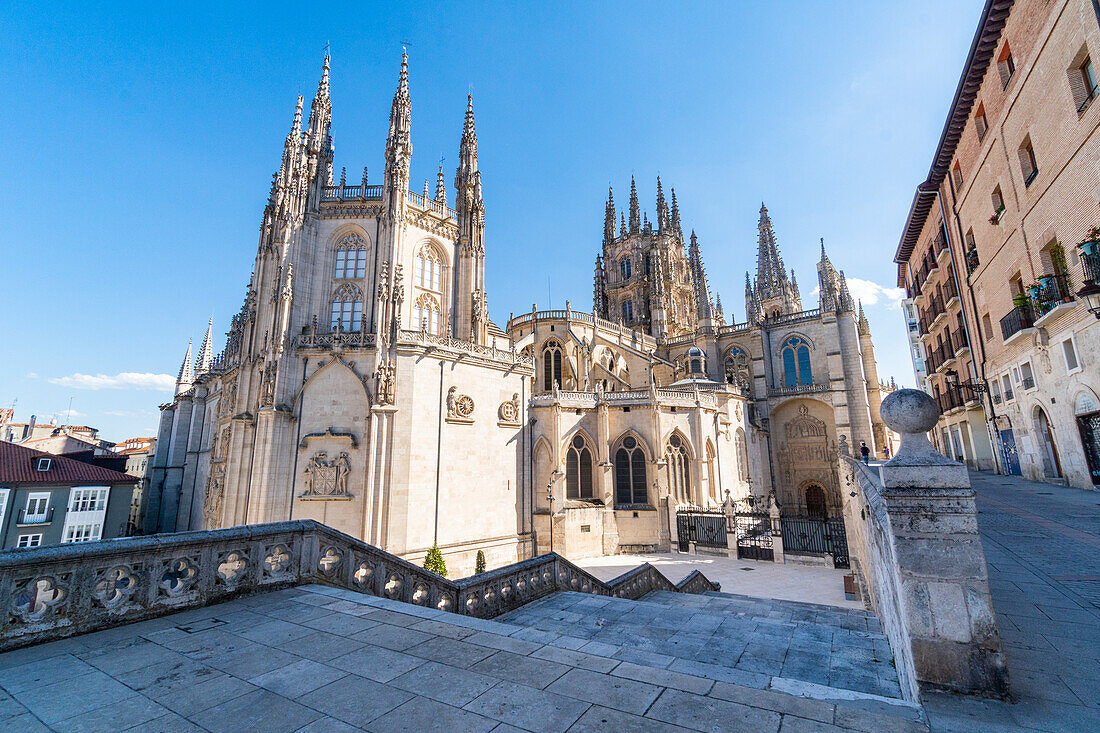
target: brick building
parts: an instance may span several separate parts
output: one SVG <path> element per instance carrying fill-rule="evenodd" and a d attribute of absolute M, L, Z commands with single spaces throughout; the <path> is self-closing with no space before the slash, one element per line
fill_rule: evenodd
<path fill-rule="evenodd" d="M 1096 105 L 1097 79 L 1092 57 L 1100 51 L 1100 7 L 1091 0 L 989 0 L 984 9 L 927 179 L 918 186 L 897 252 L 899 280 L 916 306 L 930 391 L 944 411 L 934 437 L 943 452 L 976 467 L 1086 487 L 1100 483 L 1100 327 L 1082 292 L 1100 273 L 1094 228 L 1100 225 L 1100 105 Z"/>

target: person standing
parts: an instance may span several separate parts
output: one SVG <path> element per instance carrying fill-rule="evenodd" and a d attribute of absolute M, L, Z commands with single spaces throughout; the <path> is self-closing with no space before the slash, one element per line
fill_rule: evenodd
<path fill-rule="evenodd" d="M 864 464 L 868 464 L 870 451 L 865 441 L 860 441 L 860 453 Z"/>

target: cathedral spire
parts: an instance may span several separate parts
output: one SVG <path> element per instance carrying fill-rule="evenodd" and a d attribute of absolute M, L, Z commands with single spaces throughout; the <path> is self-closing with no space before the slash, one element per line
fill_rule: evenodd
<path fill-rule="evenodd" d="M 721 295 L 716 293 L 715 298 L 714 315 L 718 325 L 725 325 L 725 321 L 724 312 L 720 296 Z"/>
<path fill-rule="evenodd" d="M 330 86 L 329 82 L 330 57 L 326 48 L 323 62 L 321 78 L 317 90 L 311 105 L 307 134 L 310 152 L 315 155 L 321 151 L 330 134 L 331 116 Z"/>
<path fill-rule="evenodd" d="M 176 387 L 176 395 L 186 392 L 191 386 L 194 380 L 193 358 L 192 354 L 193 340 L 189 339 L 188 347 L 177 378 Z"/>
<path fill-rule="evenodd" d="M 674 188 L 671 191 L 671 217 L 670 224 L 673 231 L 675 233 L 682 239 L 682 233 L 679 209 Z"/>
<path fill-rule="evenodd" d="M 442 204 L 445 207 L 447 203 L 446 188 L 444 173 L 444 158 L 441 156 L 437 177 L 435 192 L 435 201 Z"/>
<path fill-rule="evenodd" d="M 607 203 L 605 209 L 605 221 L 604 242 L 607 243 L 611 241 L 615 238 L 615 215 L 616 211 L 613 196 L 613 191 L 609 184 L 609 193 Z"/>
<path fill-rule="evenodd" d="M 696 233 L 692 230 L 690 238 L 688 257 L 693 282 L 697 316 L 701 321 L 712 317 L 710 292 Z"/>
<path fill-rule="evenodd" d="M 772 223 L 766 207 L 762 202 L 760 210 L 760 217 L 758 227 L 758 271 L 755 286 L 762 298 L 766 299 L 772 296 L 764 294 L 778 289 L 786 279 L 785 269 L 779 254 Z"/>
<path fill-rule="evenodd" d="M 641 218 L 638 198 L 635 180 L 634 176 L 632 175 L 629 211 L 629 231 L 631 234 L 638 233 L 641 227 Z"/>
<path fill-rule="evenodd" d="M 386 152 L 387 166 L 387 184 L 398 190 L 408 189 L 409 167 L 412 149 L 410 136 L 411 130 L 411 102 L 408 83 L 408 52 L 403 48 L 398 85 L 392 101 Z"/>
<path fill-rule="evenodd" d="M 210 371 L 213 365 L 213 334 L 212 325 L 213 319 L 211 317 L 208 323 L 208 328 L 201 345 L 198 357 L 197 373 L 200 374 Z"/>
<path fill-rule="evenodd" d="M 858 330 L 861 335 L 870 335 L 869 323 L 866 317 L 861 301 L 858 301 Z"/>
<path fill-rule="evenodd" d="M 658 232 L 663 232 L 668 228 L 669 222 L 669 214 L 661 183 L 660 177 L 658 174 L 657 179 L 657 224 Z"/>
<path fill-rule="evenodd" d="M 624 213 L 620 212 L 620 236 L 626 236 L 627 232 L 627 227 Z"/>

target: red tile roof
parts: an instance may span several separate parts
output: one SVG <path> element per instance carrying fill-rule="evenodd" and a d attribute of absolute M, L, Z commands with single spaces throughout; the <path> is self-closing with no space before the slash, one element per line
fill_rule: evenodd
<path fill-rule="evenodd" d="M 9 484 L 107 484 L 136 483 L 138 479 L 127 474 L 25 447 L 21 445 L 0 441 L 0 485 Z M 50 469 L 46 471 L 37 471 L 36 459 L 40 457 L 51 459 Z"/>

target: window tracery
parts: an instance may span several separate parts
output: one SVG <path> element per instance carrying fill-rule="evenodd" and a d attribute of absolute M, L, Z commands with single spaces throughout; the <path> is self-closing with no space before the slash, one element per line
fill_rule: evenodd
<path fill-rule="evenodd" d="M 562 357 L 563 355 L 561 346 L 556 340 L 550 340 L 544 345 L 542 354 L 543 362 L 544 389 L 548 391 L 553 389 L 556 383 L 560 389 L 562 384 Z"/>
<path fill-rule="evenodd" d="M 413 308 L 413 324 L 418 330 L 440 336 L 440 323 L 441 309 L 435 298 L 427 293 L 423 293 L 415 300 Z"/>
<path fill-rule="evenodd" d="M 356 286 L 346 283 L 338 288 L 332 299 L 330 327 L 334 330 L 354 331 L 360 328 L 362 320 L 362 293 Z"/>
<path fill-rule="evenodd" d="M 351 234 L 344 237 L 336 244 L 336 258 L 334 278 L 339 279 L 357 279 L 365 277 L 367 257 L 367 246 L 365 241 L 359 234 Z"/>
<path fill-rule="evenodd" d="M 676 498 L 680 504 L 690 504 L 689 457 L 687 446 L 679 434 L 674 434 L 669 437 L 665 450 L 666 466 L 667 477 L 670 495 Z"/>
<path fill-rule="evenodd" d="M 739 347 L 733 347 L 728 353 L 725 359 L 724 367 L 726 383 L 739 386 L 751 390 L 753 379 L 751 360 L 748 354 Z"/>
<path fill-rule="evenodd" d="M 442 259 L 435 247 L 425 244 L 417 253 L 414 265 L 414 281 L 416 286 L 440 292 L 442 291 Z"/>
<path fill-rule="evenodd" d="M 647 503 L 647 472 L 645 455 L 637 441 L 634 437 L 628 435 L 622 440 L 618 449 L 615 454 L 615 468 L 616 504 L 624 505 L 641 504 Z"/>
<path fill-rule="evenodd" d="M 592 454 L 583 436 L 578 434 L 572 440 L 566 456 L 566 499 L 594 499 L 593 491 L 592 470 Z"/>
<path fill-rule="evenodd" d="M 808 343 L 802 338 L 797 336 L 792 336 L 784 341 L 781 352 L 784 368 L 785 387 L 808 386 L 813 385 L 813 377 Z"/>

